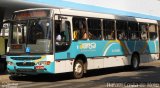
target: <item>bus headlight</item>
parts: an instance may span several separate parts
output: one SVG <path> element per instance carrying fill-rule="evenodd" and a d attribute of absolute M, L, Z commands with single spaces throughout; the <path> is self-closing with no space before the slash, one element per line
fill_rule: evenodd
<path fill-rule="evenodd" d="M 9 61 L 7 61 L 7 65 L 13 65 L 13 62 Z"/>
<path fill-rule="evenodd" d="M 49 61 L 41 61 L 36 63 L 38 64 L 36 65 L 50 65 L 51 62 Z"/>

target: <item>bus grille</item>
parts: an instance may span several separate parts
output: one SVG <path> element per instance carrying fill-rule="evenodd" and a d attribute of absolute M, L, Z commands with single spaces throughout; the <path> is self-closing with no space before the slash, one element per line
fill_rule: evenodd
<path fill-rule="evenodd" d="M 34 66 L 36 64 L 32 62 L 19 62 L 15 64 L 18 66 Z"/>
<path fill-rule="evenodd" d="M 11 59 L 16 60 L 36 60 L 42 58 L 40 57 L 11 57 Z"/>
<path fill-rule="evenodd" d="M 17 72 L 37 72 L 35 70 L 31 69 L 16 69 Z"/>

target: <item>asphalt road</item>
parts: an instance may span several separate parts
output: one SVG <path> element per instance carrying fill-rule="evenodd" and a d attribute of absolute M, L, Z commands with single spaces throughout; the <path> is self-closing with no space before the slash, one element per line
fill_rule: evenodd
<path fill-rule="evenodd" d="M 136 88 L 140 88 L 138 87 L 144 88 L 148 87 L 149 88 L 160 88 L 160 61 L 153 61 L 155 62 L 145 63 L 147 64 L 142 64 L 139 70 L 135 71 L 132 71 L 123 67 L 110 68 L 98 70 L 94 70 L 90 71 L 86 74 L 84 78 L 78 79 L 73 79 L 70 73 L 65 74 L 49 75 L 45 75 L 29 76 L 17 77 L 12 80 L 8 79 L 11 77 L 6 73 L 0 74 L 0 88 L 108 88 L 122 87 L 129 88 L 133 87 Z"/>

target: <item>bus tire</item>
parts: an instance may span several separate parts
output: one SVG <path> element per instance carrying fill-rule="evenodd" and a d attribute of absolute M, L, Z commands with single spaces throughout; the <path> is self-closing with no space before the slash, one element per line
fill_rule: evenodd
<path fill-rule="evenodd" d="M 17 80 L 18 76 L 19 75 L 15 75 L 11 74 L 9 77 L 10 80 Z"/>
<path fill-rule="evenodd" d="M 78 60 L 75 61 L 73 68 L 73 77 L 77 79 L 82 78 L 84 74 L 84 65 L 83 61 L 78 59 Z"/>
<path fill-rule="evenodd" d="M 131 66 L 130 64 L 131 70 L 135 70 L 139 69 L 140 59 L 138 55 L 137 54 L 133 54 L 131 61 Z"/>

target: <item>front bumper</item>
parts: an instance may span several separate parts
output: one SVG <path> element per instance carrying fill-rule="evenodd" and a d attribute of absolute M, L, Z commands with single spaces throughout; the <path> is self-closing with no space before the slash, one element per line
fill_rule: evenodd
<path fill-rule="evenodd" d="M 10 62 L 10 64 L 7 64 L 7 69 L 10 74 L 30 74 L 28 75 L 37 74 L 47 74 L 45 73 L 49 74 L 53 74 L 54 72 L 54 65 L 55 65 L 53 60 L 51 61 L 50 62 L 47 58 L 47 56 L 33 56 L 29 57 L 25 56 L 7 56 L 7 63 Z M 47 65 L 43 64 L 41 65 L 36 63 L 42 62 L 43 61 L 48 61 L 51 63 Z M 36 58 L 38 59 L 35 59 Z"/>

